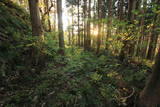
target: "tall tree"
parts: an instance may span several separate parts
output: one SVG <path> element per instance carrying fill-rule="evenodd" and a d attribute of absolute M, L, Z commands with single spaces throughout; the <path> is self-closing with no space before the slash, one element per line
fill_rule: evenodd
<path fill-rule="evenodd" d="M 145 42 L 145 44 L 148 43 L 149 40 L 145 41 L 145 36 L 148 40 L 150 38 L 146 37 L 147 35 L 145 33 L 145 16 L 147 15 L 145 15 L 147 7 L 147 0 L 142 0 L 140 4 L 142 5 L 138 7 L 140 7 L 140 13 L 143 14 L 143 15 L 140 20 L 140 30 L 139 28 L 140 37 L 138 38 L 137 45 L 136 55 L 138 56 L 142 56 L 144 59 L 146 56 L 147 50 L 147 46 L 143 47 L 142 46 Z M 142 6 L 144 7 L 141 7 Z"/>
<path fill-rule="evenodd" d="M 46 8 L 47 19 L 48 23 L 48 31 L 51 31 L 51 26 L 50 15 L 50 11 L 53 6 L 53 4 L 51 0 L 50 3 L 51 1 L 51 6 L 49 8 L 49 0 L 46 0 L 44 1 L 46 6 L 45 8 Z"/>
<path fill-rule="evenodd" d="M 102 4 L 102 0 L 98 0 L 98 11 L 97 9 L 98 13 L 98 17 L 99 21 L 98 26 L 98 30 L 97 43 L 97 48 L 96 53 L 98 54 L 100 50 L 101 42 L 101 35 L 102 27 L 101 23 L 102 15 L 102 9 L 101 8 Z"/>
<path fill-rule="evenodd" d="M 71 11 L 72 23 L 71 31 L 72 33 L 72 45 L 74 45 L 75 41 L 74 26 L 74 7 L 72 3 L 71 8 L 72 6 Z"/>
<path fill-rule="evenodd" d="M 78 4 L 77 8 L 78 12 L 78 46 L 80 46 L 80 0 L 78 0 Z"/>
<path fill-rule="evenodd" d="M 140 99 L 139 106 L 142 107 L 157 107 L 158 104 L 160 104 L 160 98 L 159 100 L 160 96 L 160 71 L 159 73 L 160 69 L 160 65 L 159 67 L 160 63 L 160 47 L 156 58 L 156 59 L 153 69 L 153 73 L 152 73 L 148 82 L 143 90 L 140 95 Z"/>
<path fill-rule="evenodd" d="M 57 12 L 56 5 L 56 0 L 51 1 L 53 2 L 54 12 L 53 11 L 54 16 L 53 14 L 54 26 L 53 24 L 54 30 L 56 30 L 56 17 L 57 19 L 56 14 L 57 13 L 56 10 Z"/>
<path fill-rule="evenodd" d="M 124 0 L 118 0 L 118 11 L 117 9 L 118 13 L 118 19 L 121 21 L 123 18 L 124 6 Z"/>
<path fill-rule="evenodd" d="M 109 40 L 107 39 L 111 36 L 111 32 L 112 20 L 112 4 L 113 6 L 112 2 L 113 4 L 112 0 L 109 0 L 108 3 L 108 16 L 107 29 L 107 38 L 106 36 L 107 40 Z M 107 49 L 108 48 L 107 44 L 105 48 Z"/>
<path fill-rule="evenodd" d="M 134 19 L 134 15 L 135 16 L 132 11 L 135 10 L 136 6 L 136 4 L 137 0 L 129 0 L 128 5 L 128 19 L 131 23 Z"/>
<path fill-rule="evenodd" d="M 149 59 L 153 59 L 155 55 L 156 48 L 158 39 L 158 35 L 159 35 L 156 29 L 158 26 L 157 25 L 160 21 L 160 17 L 159 19 L 160 15 L 160 14 L 156 14 L 154 17 L 154 20 L 151 32 L 151 35 L 149 47 L 147 57 Z"/>
<path fill-rule="evenodd" d="M 62 14 L 62 0 L 57 0 L 57 9 L 58 19 L 58 23 L 59 37 L 59 43 L 60 51 L 59 49 L 60 54 L 64 55 L 64 47 L 65 49 L 64 38 L 63 27 Z"/>
<path fill-rule="evenodd" d="M 89 0 L 88 3 L 88 10 L 87 8 L 88 12 L 87 10 L 88 15 L 86 16 L 88 16 L 87 19 L 87 29 L 86 42 L 86 49 L 84 49 L 89 51 L 90 50 L 91 42 L 91 37 L 90 30 L 91 26 L 90 26 L 91 12 L 91 0 Z"/>
<path fill-rule="evenodd" d="M 83 27 L 84 31 L 83 29 L 84 33 L 83 36 L 84 34 L 84 50 L 87 50 L 87 29 L 86 31 L 87 25 L 86 27 L 87 23 L 86 25 L 87 12 L 86 9 L 87 11 L 87 0 L 83 0 L 83 11 L 84 25 L 84 29 Z"/>
<path fill-rule="evenodd" d="M 35 36 L 43 36 L 43 31 L 41 22 L 40 17 L 38 3 L 40 2 L 37 0 L 29 0 L 29 7 L 31 19 L 32 27 L 32 35 Z"/>

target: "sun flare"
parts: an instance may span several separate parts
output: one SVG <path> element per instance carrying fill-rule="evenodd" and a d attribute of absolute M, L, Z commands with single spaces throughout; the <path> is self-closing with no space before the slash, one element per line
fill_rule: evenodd
<path fill-rule="evenodd" d="M 91 32 L 93 36 L 97 36 L 98 34 L 98 29 L 95 28 L 91 30 Z"/>

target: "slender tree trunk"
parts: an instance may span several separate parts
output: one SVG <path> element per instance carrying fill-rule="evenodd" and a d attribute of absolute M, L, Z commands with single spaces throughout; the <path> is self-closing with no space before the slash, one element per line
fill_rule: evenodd
<path fill-rule="evenodd" d="M 128 12 L 129 10 L 128 16 L 129 24 L 133 24 L 135 19 L 136 19 L 134 13 L 132 11 L 136 9 L 136 2 L 138 1 L 134 0 L 129 0 L 129 8 Z M 134 54 L 135 44 L 134 46 L 135 42 L 136 41 L 132 40 L 134 41 L 130 40 L 129 45 L 129 47 L 130 45 L 128 54 L 131 56 L 135 55 Z M 130 36 L 134 36 L 134 29 L 133 27 L 129 35 Z"/>
<path fill-rule="evenodd" d="M 71 12 L 72 16 L 72 45 L 74 45 L 74 17 L 73 8 L 73 4 L 72 7 L 72 14 Z"/>
<path fill-rule="evenodd" d="M 100 50 L 101 40 L 101 33 L 102 29 L 101 31 L 102 27 L 101 23 L 102 13 L 101 7 L 102 5 L 102 0 L 98 0 L 98 15 L 99 21 L 98 26 L 98 30 L 97 43 L 97 48 L 96 53 L 98 54 Z"/>
<path fill-rule="evenodd" d="M 48 0 L 44 0 L 45 7 L 44 12 L 44 14 L 42 14 L 42 20 L 44 24 L 45 27 L 45 19 L 47 15 L 47 22 L 48 26 L 46 27 L 49 27 L 45 29 L 48 31 L 51 31 L 51 27 L 50 14 L 50 8 L 52 7 L 49 7 L 49 1 Z"/>
<path fill-rule="evenodd" d="M 144 40 L 144 36 L 146 36 L 144 32 L 145 16 L 144 15 L 141 19 L 140 24 L 140 28 L 141 26 L 140 31 L 140 38 L 139 36 L 138 41 L 137 46 L 138 44 L 136 52 L 136 56 L 138 56 L 142 55 L 142 57 L 146 56 L 144 54 L 145 50 L 146 49 L 140 47 L 142 46 L 144 42 L 147 42 L 145 41 Z M 141 14 L 145 14 L 146 8 L 147 0 L 144 0 L 142 4 L 143 4 L 143 8 L 141 10 Z M 144 50 L 144 51 L 142 51 L 140 50 Z M 147 48 L 146 46 L 145 48 Z"/>
<path fill-rule="evenodd" d="M 128 5 L 128 15 L 127 13 L 128 17 L 129 24 L 133 23 L 133 21 L 135 18 L 135 16 L 133 12 L 132 11 L 136 9 L 136 6 L 137 0 L 129 0 Z"/>
<path fill-rule="evenodd" d="M 108 17 L 107 28 L 107 32 L 106 41 L 108 41 L 108 39 L 111 35 L 111 31 L 112 23 L 112 0 L 109 0 L 108 5 Z M 108 47 L 107 43 L 105 48 L 107 49 Z"/>
<path fill-rule="evenodd" d="M 83 13 L 84 17 L 83 15 L 84 19 L 84 50 L 87 50 L 87 30 L 86 29 L 87 27 L 86 24 L 87 26 L 86 21 L 87 16 L 86 18 L 87 14 L 86 15 L 87 11 L 86 13 L 87 7 L 87 0 L 82 1 L 84 2 Z"/>
<path fill-rule="evenodd" d="M 71 32 L 69 28 L 69 32 L 68 30 L 69 34 L 68 37 L 69 45 L 71 45 Z"/>
<path fill-rule="evenodd" d="M 124 0 L 118 0 L 118 19 L 119 21 L 123 21 L 124 17 L 123 15 L 124 13 Z M 122 31 L 122 27 L 124 26 L 118 26 L 118 28 L 116 32 L 119 33 Z"/>
<path fill-rule="evenodd" d="M 124 0 L 118 0 L 118 19 L 121 21 L 123 18 L 123 14 L 124 4 Z"/>
<path fill-rule="evenodd" d="M 84 22 L 82 22 L 83 29 L 82 33 L 83 32 L 82 36 L 81 37 L 81 41 L 80 39 L 81 43 L 81 47 L 84 47 Z"/>
<path fill-rule="evenodd" d="M 104 26 L 105 28 L 105 24 L 106 23 L 102 22 L 102 27 L 101 36 L 102 34 L 101 39 L 101 45 L 104 46 L 106 45 L 106 36 L 104 36 L 105 32 Z M 106 11 L 105 6 L 106 8 L 105 4 L 105 0 L 102 0 L 102 8 L 101 6 L 102 12 L 102 17 L 101 15 L 102 19 L 104 19 L 106 18 Z"/>
<path fill-rule="evenodd" d="M 38 5 L 38 2 L 39 4 L 38 0 L 29 0 L 29 7 L 31 19 L 32 27 L 32 35 L 35 36 L 43 36 L 43 31 L 41 22 L 40 17 Z"/>
<path fill-rule="evenodd" d="M 60 52 L 59 50 L 60 54 L 64 55 L 64 50 L 65 46 L 64 41 L 63 26 L 62 15 L 62 0 L 57 0 L 57 9 L 58 19 L 58 23 L 59 37 L 59 42 Z"/>
<path fill-rule="evenodd" d="M 54 23 L 53 27 L 56 32 L 56 12 L 57 14 L 56 10 L 57 12 L 56 5 L 56 1 L 55 0 L 53 1 L 54 13 Z"/>
<path fill-rule="evenodd" d="M 153 30 L 151 36 L 151 40 L 149 46 L 148 54 L 147 55 L 147 59 L 151 59 L 152 60 L 154 58 L 155 54 L 156 48 L 158 37 L 157 33 L 156 35 L 154 31 L 155 29 L 156 28 L 151 29 Z"/>
<path fill-rule="evenodd" d="M 158 31 L 157 33 L 156 29 L 158 26 L 157 25 L 160 21 L 160 15 L 158 14 L 156 14 L 154 20 L 152 28 L 151 37 L 148 51 L 147 58 L 147 59 L 151 59 L 152 60 L 154 58 L 156 50 L 157 43 L 158 37 Z"/>
<path fill-rule="evenodd" d="M 78 46 L 80 46 L 80 9 L 79 11 L 80 5 L 80 0 L 78 0 Z"/>
<path fill-rule="evenodd" d="M 97 4 L 97 0 L 94 0 L 94 13 L 92 14 L 94 14 L 93 18 L 96 20 L 98 18 L 97 13 L 98 9 L 96 8 L 98 7 Z M 92 45 L 95 49 L 96 51 L 97 45 L 97 37 L 96 37 L 98 35 L 92 34 L 95 35 L 95 38 L 93 35 L 92 40 L 93 38 L 92 42 Z M 93 28 L 97 30 L 97 23 L 93 23 Z"/>
<path fill-rule="evenodd" d="M 46 0 L 47 13 L 48 19 L 48 31 L 51 31 L 51 26 L 50 15 L 49 6 L 49 2 L 50 1 Z"/>
<path fill-rule="evenodd" d="M 91 39 L 90 35 L 91 37 L 90 32 L 90 26 L 91 12 L 91 0 L 89 0 L 88 6 L 89 4 L 88 9 L 88 13 L 87 26 L 87 35 L 86 40 L 87 38 L 86 43 L 87 41 L 86 46 L 87 44 L 86 48 L 88 49 L 85 49 L 89 51 L 91 46 Z"/>

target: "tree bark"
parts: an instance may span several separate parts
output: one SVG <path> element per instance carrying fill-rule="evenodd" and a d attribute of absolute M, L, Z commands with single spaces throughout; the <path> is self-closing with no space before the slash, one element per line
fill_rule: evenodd
<path fill-rule="evenodd" d="M 56 32 L 56 9 L 57 11 L 56 6 L 56 1 L 55 0 L 53 1 L 54 13 L 54 23 L 53 27 L 54 25 L 54 29 Z"/>
<path fill-rule="evenodd" d="M 139 99 L 140 97 L 139 106 L 140 107 L 156 107 L 159 103 L 160 105 L 160 98 L 159 100 L 160 96 L 160 71 L 159 73 L 160 69 L 160 65 L 159 67 L 160 63 L 160 48 L 157 54 L 157 55 L 153 69 L 153 73 L 152 73 L 148 82 L 145 87 L 141 93 Z"/>
<path fill-rule="evenodd" d="M 65 46 L 64 41 L 64 36 L 63 27 L 62 14 L 62 0 L 57 0 L 57 8 L 58 20 L 58 24 L 59 36 L 58 34 L 59 38 L 59 45 L 60 51 L 59 49 L 60 54 L 64 55 L 64 50 Z"/>
<path fill-rule="evenodd" d="M 80 12 L 80 0 L 78 0 L 78 8 L 77 6 L 78 10 L 78 46 L 80 46 L 80 14 L 79 16 Z"/>
<path fill-rule="evenodd" d="M 153 23 L 151 35 L 149 47 L 147 57 L 147 59 L 151 59 L 152 60 L 154 58 L 156 50 L 157 43 L 158 39 L 158 35 L 159 35 L 156 29 L 158 26 L 157 24 L 160 22 L 160 14 L 156 14 L 154 17 L 154 22 Z M 157 3 L 156 1 L 157 5 L 160 1 L 157 0 Z"/>
<path fill-rule="evenodd" d="M 49 6 L 49 2 L 50 1 L 46 0 L 46 6 L 47 10 L 48 22 L 48 31 L 51 31 L 51 27 L 50 14 Z"/>
<path fill-rule="evenodd" d="M 87 26 L 86 27 L 87 23 L 86 20 L 87 16 L 86 18 L 87 14 L 87 11 L 86 13 L 87 7 L 87 0 L 82 1 L 84 2 L 84 6 L 83 4 L 84 8 L 83 6 L 83 11 L 84 25 L 84 37 L 83 35 L 84 39 L 84 50 L 87 50 L 87 28 L 86 30 Z"/>
<path fill-rule="evenodd" d="M 91 39 L 90 35 L 91 37 L 90 32 L 90 26 L 91 12 L 91 0 L 89 0 L 88 7 L 88 13 L 87 26 L 87 36 L 86 40 L 87 38 L 86 43 L 87 41 L 86 46 L 87 44 L 86 48 L 88 49 L 85 49 L 89 51 L 91 46 Z"/>
<path fill-rule="evenodd" d="M 73 8 L 73 4 L 72 6 L 72 10 L 71 15 L 72 13 L 72 28 L 71 26 L 72 30 L 72 45 L 74 45 L 74 35 L 75 37 L 74 32 L 74 15 Z"/>
<path fill-rule="evenodd" d="M 101 8 L 102 4 L 102 0 L 98 0 L 98 17 L 99 21 L 98 26 L 98 30 L 97 43 L 97 47 L 96 54 L 98 54 L 100 50 L 101 40 L 101 33 L 102 29 L 101 31 L 102 27 L 101 23 L 102 15 L 102 9 Z"/>
<path fill-rule="evenodd" d="M 140 31 L 140 37 L 138 39 L 137 48 L 136 52 L 136 56 L 142 56 L 144 59 L 146 55 L 147 54 L 144 55 L 144 51 L 146 53 L 147 48 L 147 46 L 142 48 L 140 47 L 142 46 L 144 42 L 148 42 L 149 41 L 144 41 L 144 38 L 148 35 L 145 35 L 145 16 L 143 16 L 142 18 L 141 16 L 140 27 L 141 27 L 139 33 Z M 141 3 L 143 6 L 141 9 L 141 14 L 145 14 L 146 12 L 146 10 L 147 0 L 143 0 L 145 1 L 141 1 L 143 2 Z"/>
<path fill-rule="evenodd" d="M 109 0 L 108 3 L 108 16 L 107 29 L 106 41 L 108 41 L 108 39 L 111 35 L 111 31 L 112 21 L 112 0 Z M 105 49 L 108 49 L 108 46 L 107 43 Z"/>
<path fill-rule="evenodd" d="M 29 2 L 29 7 L 31 19 L 32 27 L 32 35 L 35 36 L 43 36 L 43 31 L 41 22 L 40 17 L 38 3 L 39 3 L 38 0 L 31 0 L 27 1 Z"/>
<path fill-rule="evenodd" d="M 118 19 L 121 21 L 123 18 L 123 12 L 124 4 L 124 0 L 118 0 Z"/>

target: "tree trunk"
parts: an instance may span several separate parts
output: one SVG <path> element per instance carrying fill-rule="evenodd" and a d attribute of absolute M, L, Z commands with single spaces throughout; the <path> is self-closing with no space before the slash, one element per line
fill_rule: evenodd
<path fill-rule="evenodd" d="M 118 0 L 118 19 L 121 21 L 123 18 L 123 10 L 124 4 L 124 0 Z"/>
<path fill-rule="evenodd" d="M 78 46 L 80 46 L 80 14 L 79 16 L 80 13 L 80 9 L 79 11 L 80 5 L 80 0 L 78 0 Z"/>
<path fill-rule="evenodd" d="M 56 9 L 57 11 L 56 6 L 56 1 L 55 0 L 53 1 L 54 13 L 54 25 L 53 25 L 55 32 L 56 30 Z"/>
<path fill-rule="evenodd" d="M 84 17 L 83 15 L 84 21 L 84 50 L 87 50 L 87 29 L 85 28 L 87 28 L 86 24 L 87 26 L 86 19 L 87 13 L 86 15 L 87 11 L 86 13 L 87 7 L 87 0 L 82 1 L 84 2 L 83 13 Z"/>
<path fill-rule="evenodd" d="M 144 89 L 141 93 L 140 96 L 139 107 L 156 107 L 159 103 L 160 105 L 160 98 L 159 100 L 160 96 L 160 71 L 159 73 L 160 69 L 160 65 L 159 67 L 160 63 L 160 49 L 159 49 L 156 59 L 153 69 L 153 73 L 151 75 L 149 80 Z"/>
<path fill-rule="evenodd" d="M 32 35 L 35 36 L 43 36 L 43 31 L 41 22 L 40 17 L 38 3 L 39 3 L 38 0 L 29 0 L 29 7 L 31 19 L 32 27 Z"/>
<path fill-rule="evenodd" d="M 143 58 L 147 55 L 144 55 L 144 51 L 146 54 L 147 45 L 144 49 L 144 47 L 142 48 L 140 47 L 142 46 L 144 42 L 148 42 L 149 41 L 144 41 L 144 37 L 146 37 L 145 32 L 145 17 L 144 15 L 141 19 L 140 24 L 140 28 L 141 26 L 139 33 L 140 31 L 140 37 L 138 39 L 137 48 L 136 52 L 136 56 L 142 56 Z M 143 8 L 141 8 L 141 14 L 145 14 L 146 12 L 146 10 L 147 0 L 143 0 L 145 1 L 142 1 Z M 142 51 L 140 50 L 144 50 Z"/>
<path fill-rule="evenodd" d="M 89 0 L 88 6 L 89 4 L 88 9 L 88 13 L 87 26 L 87 36 L 86 40 L 87 38 L 86 43 L 87 41 L 86 46 L 87 44 L 86 48 L 88 49 L 85 49 L 89 51 L 91 46 L 91 39 L 90 35 L 91 37 L 90 32 L 90 26 L 91 12 L 91 0 Z"/>
<path fill-rule="evenodd" d="M 58 23 L 59 37 L 59 43 L 60 51 L 59 49 L 60 54 L 64 55 L 64 50 L 65 46 L 64 41 L 63 26 L 62 15 L 62 0 L 57 0 L 57 9 L 58 19 Z"/>
<path fill-rule="evenodd" d="M 46 1 L 47 12 L 48 20 L 48 31 L 51 31 L 51 27 L 50 14 L 49 5 L 49 1 L 47 0 Z"/>
<path fill-rule="evenodd" d="M 48 26 L 47 27 L 49 28 L 46 28 L 47 31 L 51 31 L 51 26 L 50 15 L 50 11 L 53 6 L 53 4 L 51 2 L 51 7 L 49 7 L 49 1 L 48 0 L 44 0 L 44 4 L 45 6 L 44 11 L 44 15 L 42 12 L 42 20 L 44 24 L 44 28 L 45 26 L 45 20 L 47 15 L 47 22 Z"/>
<path fill-rule="evenodd" d="M 128 13 L 129 11 L 128 16 L 129 24 L 133 24 L 135 19 L 136 19 L 136 18 L 133 12 L 131 11 L 133 11 L 137 8 L 136 7 L 137 0 L 129 0 L 129 8 Z M 129 45 L 130 46 L 129 49 L 128 55 L 133 56 L 134 54 L 135 44 L 134 46 L 135 42 L 134 40 L 130 40 Z M 135 36 L 134 33 L 134 28 L 132 28 L 131 33 L 130 32 L 129 36 Z"/>
<path fill-rule="evenodd" d="M 132 12 L 135 8 L 135 4 L 136 0 L 129 0 L 128 7 L 128 20 L 131 21 L 132 21 L 133 18 L 134 20 L 134 14 Z"/>
<path fill-rule="evenodd" d="M 68 36 L 69 46 L 71 45 L 71 32 L 69 28 L 68 32 L 69 32 Z"/>
<path fill-rule="evenodd" d="M 108 41 L 108 39 L 111 35 L 111 31 L 112 23 L 112 0 L 109 0 L 108 5 L 108 17 L 107 28 L 107 32 L 106 41 Z M 107 43 L 105 48 L 108 49 L 108 46 Z"/>
<path fill-rule="evenodd" d="M 101 26 L 102 27 L 101 23 L 102 15 L 102 9 L 101 8 L 102 4 L 102 0 L 98 0 L 98 15 L 99 21 L 98 26 L 98 30 L 97 43 L 97 47 L 96 54 L 98 54 L 100 50 L 101 40 L 101 30 L 102 32 L 101 28 L 102 30 Z"/>
<path fill-rule="evenodd" d="M 158 26 L 157 25 L 160 21 L 160 15 L 158 14 L 156 14 L 154 18 L 153 26 L 152 27 L 151 38 L 148 51 L 147 58 L 147 59 L 151 59 L 152 60 L 154 58 L 156 50 L 157 43 L 158 37 L 158 33 L 156 29 Z"/>
<path fill-rule="evenodd" d="M 72 6 L 72 13 L 71 11 L 72 17 L 72 28 L 71 26 L 72 30 L 72 45 L 74 45 L 74 17 L 73 8 L 73 4 Z"/>

